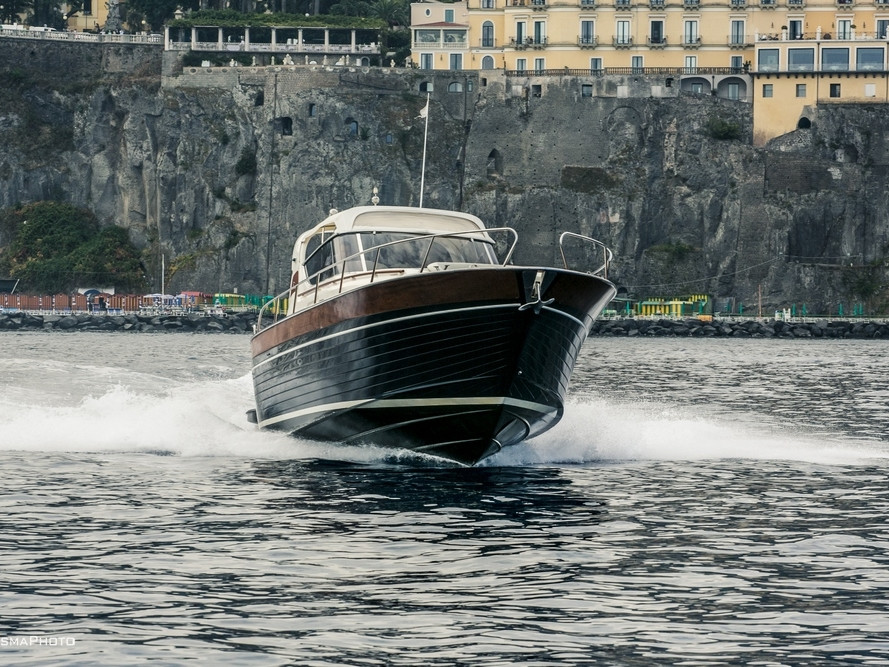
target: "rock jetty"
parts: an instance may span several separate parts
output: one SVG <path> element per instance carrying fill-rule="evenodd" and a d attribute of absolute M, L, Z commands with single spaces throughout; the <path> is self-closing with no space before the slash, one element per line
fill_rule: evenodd
<path fill-rule="evenodd" d="M 802 321 L 790 321 L 766 319 L 742 320 L 716 318 L 711 321 L 705 321 L 695 318 L 681 319 L 605 319 L 596 321 L 590 336 L 648 336 L 655 337 L 674 336 L 713 337 L 850 338 L 854 339 L 889 338 L 889 322 L 868 320 L 836 320 L 822 319 Z"/>
<path fill-rule="evenodd" d="M 91 314 L 87 313 L 69 314 L 34 314 L 25 312 L 0 313 L 0 331 L 7 330 L 95 331 L 168 332 L 245 333 L 250 333 L 256 320 L 256 313 L 247 312 L 212 315 L 200 313 L 174 314 Z"/>
<path fill-rule="evenodd" d="M 717 318 L 711 321 L 704 321 L 696 318 L 668 319 L 626 318 L 597 320 L 591 332 L 591 336 L 705 337 L 802 338 L 849 338 L 854 339 L 889 338 L 889 321 L 863 320 L 827 320 L 789 321 L 766 319 L 745 320 Z M 0 313 L 0 330 L 104 331 L 149 332 L 251 333 L 257 315 L 252 312 L 235 312 L 222 315 L 197 313 L 179 314 L 35 314 L 26 312 Z"/>

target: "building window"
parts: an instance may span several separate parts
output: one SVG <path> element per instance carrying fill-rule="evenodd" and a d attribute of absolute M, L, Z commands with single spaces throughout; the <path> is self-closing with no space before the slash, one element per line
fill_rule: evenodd
<path fill-rule="evenodd" d="M 590 67 L 591 71 L 596 72 L 600 72 L 603 70 L 602 61 L 601 57 L 590 58 Z"/>
<path fill-rule="evenodd" d="M 444 13 L 445 15 L 445 22 L 448 23 L 454 23 L 455 18 L 455 14 L 453 9 L 446 9 Z"/>
<path fill-rule="evenodd" d="M 429 70 L 433 69 L 433 54 L 429 53 L 420 53 L 420 69 L 425 69 Z"/>
<path fill-rule="evenodd" d="M 593 91 L 593 86 L 589 84 L 582 84 L 581 89 L 581 96 L 585 98 L 591 98 Z"/>
<path fill-rule="evenodd" d="M 525 43 L 526 33 L 526 23 L 523 21 L 518 21 L 515 26 L 516 28 L 516 35 L 515 40 L 516 44 L 521 44 Z"/>
<path fill-rule="evenodd" d="M 542 98 L 542 86 L 539 84 L 535 84 L 531 86 L 531 93 L 533 97 L 538 98 Z"/>
<path fill-rule="evenodd" d="M 481 47 L 490 48 L 494 47 L 494 23 L 487 21 L 482 24 L 482 42 Z"/>
<path fill-rule="evenodd" d="M 696 72 L 697 66 L 697 56 L 685 56 L 684 63 L 685 74 L 686 73 L 692 74 Z"/>
<path fill-rule="evenodd" d="M 309 103 L 308 106 L 308 117 L 315 117 L 316 115 L 316 107 L 315 103 Z"/>
<path fill-rule="evenodd" d="M 634 73 L 643 73 L 643 69 L 644 65 L 643 56 L 631 56 L 631 66 Z"/>
<path fill-rule="evenodd" d="M 876 20 L 876 37 L 879 39 L 889 39 L 889 20 L 884 19 Z"/>
<path fill-rule="evenodd" d="M 527 62 L 525 58 L 518 58 L 516 61 L 516 70 L 520 72 L 526 71 L 527 67 Z"/>
<path fill-rule="evenodd" d="M 693 82 L 690 87 L 692 94 L 703 94 L 704 90 L 703 89 L 703 83 L 697 82 Z"/>
<path fill-rule="evenodd" d="M 734 70 L 743 70 L 743 56 L 731 56 L 730 61 L 730 67 Z"/>
<path fill-rule="evenodd" d="M 458 70 L 462 69 L 462 54 L 455 54 L 451 53 L 449 59 L 449 69 L 454 70 Z"/>
<path fill-rule="evenodd" d="M 595 43 L 595 34 L 594 21 L 590 20 L 582 20 L 580 28 L 580 44 L 591 45 Z"/>
<path fill-rule="evenodd" d="M 760 49 L 758 53 L 758 61 L 757 68 L 759 72 L 776 72 L 779 68 L 779 49 Z"/>
<path fill-rule="evenodd" d="M 482 0 L 482 1 L 481 5 L 482 9 L 493 9 L 494 7 L 494 0 Z"/>
<path fill-rule="evenodd" d="M 869 47 L 856 49 L 856 70 L 861 71 L 878 71 L 884 69 L 884 48 Z"/>
<path fill-rule="evenodd" d="M 773 98 L 773 84 L 763 84 L 762 89 L 762 98 Z"/>
<path fill-rule="evenodd" d="M 732 82 L 727 84 L 726 89 L 726 98 L 730 100 L 740 100 L 740 84 L 738 83 Z"/>
<path fill-rule="evenodd" d="M 821 52 L 821 67 L 822 71 L 848 71 L 849 67 L 849 48 L 823 48 Z"/>
<path fill-rule="evenodd" d="M 796 98 L 806 98 L 806 84 L 796 84 Z"/>
<path fill-rule="evenodd" d="M 485 21 L 482 25 L 482 46 L 489 49 L 494 46 L 494 24 L 489 21 Z"/>
<path fill-rule="evenodd" d="M 790 48 L 788 51 L 788 71 L 814 71 L 814 49 L 810 48 Z"/>
<path fill-rule="evenodd" d="M 456 93 L 463 92 L 463 87 L 462 83 L 458 82 L 452 82 L 448 84 L 447 91 L 451 93 Z"/>
<path fill-rule="evenodd" d="M 652 20 L 650 24 L 650 44 L 665 44 L 664 29 L 664 22 L 661 20 Z"/>
<path fill-rule="evenodd" d="M 698 20 L 688 20 L 684 22 L 684 44 L 690 45 L 699 43 L 698 30 Z"/>
<path fill-rule="evenodd" d="M 494 70 L 494 58 L 488 55 L 483 57 L 481 63 L 481 70 Z"/>
<path fill-rule="evenodd" d="M 388 146 L 393 144 L 393 136 L 390 132 L 385 135 L 385 142 Z"/>
<path fill-rule="evenodd" d="M 631 44 L 630 29 L 630 21 L 626 20 L 620 20 L 616 22 L 616 44 Z"/>
<path fill-rule="evenodd" d="M 831 83 L 829 93 L 830 98 L 841 98 L 841 85 L 838 83 Z"/>
<path fill-rule="evenodd" d="M 743 45 L 746 43 L 745 36 L 745 22 L 742 20 L 731 20 L 730 37 L 730 43 L 733 45 Z"/>
<path fill-rule="evenodd" d="M 837 39 L 848 40 L 852 38 L 852 21 L 849 19 L 836 20 Z"/>
<path fill-rule="evenodd" d="M 803 38 L 803 20 L 788 20 L 788 35 L 789 39 L 794 40 L 798 40 Z"/>
<path fill-rule="evenodd" d="M 534 70 L 537 72 L 541 72 L 546 69 L 545 64 L 545 58 L 534 58 Z"/>
<path fill-rule="evenodd" d="M 534 43 L 539 45 L 546 44 L 546 25 L 544 21 L 534 21 Z"/>

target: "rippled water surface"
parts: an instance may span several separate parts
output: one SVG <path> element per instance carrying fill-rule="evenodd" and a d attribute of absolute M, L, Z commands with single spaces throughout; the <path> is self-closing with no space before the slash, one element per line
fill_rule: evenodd
<path fill-rule="evenodd" d="M 885 664 L 889 659 L 889 410 L 887 344 L 880 341 L 590 339 L 577 369 L 566 417 L 556 429 L 475 469 L 452 468 L 425 458 L 366 448 L 322 445 L 254 431 L 243 418 L 252 401 L 246 336 L 2 333 L 0 337 L 0 583 L 0 664 L 487 665 L 715 665 Z"/>

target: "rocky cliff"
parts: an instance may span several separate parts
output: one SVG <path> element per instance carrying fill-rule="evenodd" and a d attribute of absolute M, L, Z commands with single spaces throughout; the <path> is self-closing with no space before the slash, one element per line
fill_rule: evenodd
<path fill-rule="evenodd" d="M 0 208 L 42 199 L 62 199 L 92 209 L 104 221 L 128 227 L 158 288 L 163 255 L 168 289 L 274 293 L 287 287 L 294 236 L 333 209 L 368 203 L 375 186 L 383 204 L 418 204 L 424 126 L 418 117 L 428 87 L 433 87 L 424 206 L 455 207 L 480 215 L 491 226 L 514 226 L 525 243 L 518 261 L 555 261 L 559 231 L 568 230 L 604 240 L 616 253 L 611 276 L 632 297 L 711 294 L 718 306 L 773 309 L 803 303 L 809 311 L 836 314 L 838 306 L 867 301 L 871 313 L 885 298 L 889 228 L 886 177 L 889 160 L 889 116 L 881 106 L 824 106 L 809 111 L 810 125 L 759 149 L 751 146 L 751 108 L 743 103 L 684 95 L 655 77 L 514 79 L 497 72 L 458 73 L 337 66 L 187 67 L 156 48 L 82 44 L 58 45 L 0 38 L 1 84 L 10 94 L 0 97 Z"/>

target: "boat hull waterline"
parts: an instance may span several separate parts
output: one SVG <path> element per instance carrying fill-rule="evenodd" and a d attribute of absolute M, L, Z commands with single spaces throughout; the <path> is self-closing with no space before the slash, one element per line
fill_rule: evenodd
<path fill-rule="evenodd" d="M 538 435 L 555 425 L 562 416 L 569 379 L 582 344 L 596 317 L 614 295 L 614 285 L 600 276 L 553 268 L 498 266 L 421 273 L 373 283 L 345 292 L 287 316 L 258 331 L 252 340 L 253 376 L 259 426 L 317 440 L 408 449 L 471 465 L 507 447 Z"/>

